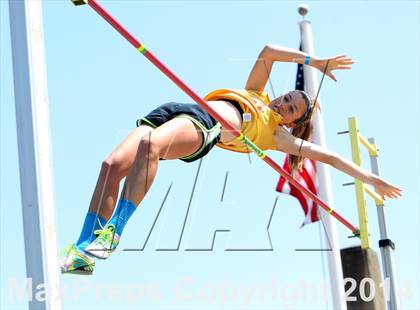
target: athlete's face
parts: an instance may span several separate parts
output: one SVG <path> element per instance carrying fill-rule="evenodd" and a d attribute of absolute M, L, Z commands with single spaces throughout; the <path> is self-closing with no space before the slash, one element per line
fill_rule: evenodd
<path fill-rule="evenodd" d="M 278 97 L 270 102 L 269 107 L 274 111 L 280 114 L 283 118 L 284 125 L 288 127 L 294 127 L 294 121 L 295 121 L 302 117 L 306 110 L 306 102 L 302 95 L 299 91 L 291 91 Z"/>

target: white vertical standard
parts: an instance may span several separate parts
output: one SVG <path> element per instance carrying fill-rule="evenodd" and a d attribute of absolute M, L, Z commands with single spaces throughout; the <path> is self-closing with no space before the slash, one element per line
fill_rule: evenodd
<path fill-rule="evenodd" d="M 325 243 L 327 247 L 331 246 L 332 251 L 325 251 L 328 260 L 331 294 L 332 292 L 333 309 L 347 309 L 345 297 L 343 275 L 339 243 L 335 219 L 328 214 L 323 209 L 319 208 L 321 220 L 325 228 Z M 331 208 L 334 208 L 334 202 L 333 198 L 330 174 L 327 166 L 321 163 L 317 162 L 316 167 L 317 171 L 318 191 L 319 197 L 325 201 Z M 313 118 L 313 133 L 312 142 L 321 146 L 326 147 L 326 143 L 324 126 L 322 114 L 322 110 L 318 109 Z M 301 35 L 302 50 L 310 55 L 314 54 L 311 25 L 309 21 L 304 20 L 299 23 L 300 27 Z M 315 97 L 318 90 L 319 85 L 316 71 L 312 67 L 304 66 L 304 71 L 305 91 L 313 97 Z M 318 96 L 318 104 L 321 98 Z"/>
<path fill-rule="evenodd" d="M 32 289 L 28 291 L 29 309 L 61 309 L 61 303 L 59 291 L 59 272 L 55 225 L 55 216 L 52 177 L 52 170 L 47 85 L 42 22 L 42 8 L 40 0 L 27 0 L 21 1 L 9 0 L 9 8 L 11 35 L 17 134 L 21 191 L 27 282 Z"/>

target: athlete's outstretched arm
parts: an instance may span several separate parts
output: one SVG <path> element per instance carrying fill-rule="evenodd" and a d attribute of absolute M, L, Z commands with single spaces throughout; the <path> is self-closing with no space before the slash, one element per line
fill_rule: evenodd
<path fill-rule="evenodd" d="M 276 61 L 285 62 L 291 62 L 304 64 L 307 54 L 303 52 L 290 48 L 271 44 L 267 44 L 260 53 L 252 69 L 247 81 L 245 88 L 246 90 L 263 91 L 270 75 L 273 63 Z M 326 75 L 335 81 L 336 79 L 332 72 L 333 70 L 342 69 L 351 69 L 351 65 L 354 63 L 353 60 L 343 55 L 321 59 L 311 54 L 310 58 L 309 65 L 316 68 L 322 72 L 323 72 L 328 61 L 329 61 Z"/>
<path fill-rule="evenodd" d="M 319 146 L 295 137 L 282 127 L 281 126 L 276 129 L 276 140 L 279 151 L 295 155 L 301 155 L 304 157 L 319 161 L 328 164 L 341 171 L 363 182 L 374 186 L 378 194 L 385 200 L 385 196 L 392 198 L 398 198 L 401 194 L 401 189 L 395 186 L 375 175 L 361 168 L 352 162 L 333 152 Z"/>

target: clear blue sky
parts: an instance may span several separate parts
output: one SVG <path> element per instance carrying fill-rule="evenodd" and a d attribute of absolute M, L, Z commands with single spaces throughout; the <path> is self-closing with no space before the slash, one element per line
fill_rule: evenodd
<path fill-rule="evenodd" d="M 174 161 L 162 162 L 153 188 L 125 230 L 120 248 L 138 248 L 143 245 L 169 184 L 174 185 L 144 252 L 116 252 L 107 262 L 98 262 L 94 277 L 61 276 L 65 297 L 63 303 L 65 309 L 129 309 L 238 309 L 331 309 L 331 300 L 311 291 L 328 278 L 325 263 L 318 252 L 295 252 L 295 248 L 320 248 L 319 224 L 298 229 L 303 217 L 300 207 L 293 198 L 281 194 L 269 228 L 274 251 L 244 252 L 225 252 L 225 248 L 243 242 L 246 248 L 255 244 L 269 246 L 264 230 L 275 198 L 276 173 L 253 156 L 251 166 L 246 157 L 215 148 L 203 163 L 180 251 L 164 252 L 154 249 L 176 246 L 198 165 Z M 356 60 L 353 70 L 337 73 L 338 83 L 326 80 L 321 93 L 329 148 L 351 159 L 349 138 L 335 133 L 346 129 L 348 116 L 358 116 L 361 131 L 368 137 L 375 136 L 380 149 L 380 164 L 383 177 L 403 188 L 404 197 L 386 203 L 386 213 L 389 235 L 395 243 L 402 309 L 419 308 L 419 127 L 419 1 L 309 1 L 316 55 L 327 56 L 344 53 Z M 62 248 L 77 238 L 102 161 L 119 141 L 134 127 L 136 119 L 163 102 L 172 101 L 190 102 L 188 98 L 150 64 L 88 7 L 73 7 L 70 1 L 44 1 L 43 7 L 48 79 L 58 240 L 58 247 Z M 266 42 L 298 48 L 299 42 L 297 1 L 103 1 L 103 5 L 156 55 L 201 95 L 217 88 L 242 88 L 255 58 Z M 0 4 L 1 72 L 0 78 L 1 122 L 1 308 L 14 309 L 27 308 L 26 302 L 9 294 L 12 281 L 22 283 L 25 276 L 23 239 L 9 29 L 8 2 L 3 0 Z M 357 225 L 354 188 L 340 186 L 352 179 L 341 173 L 331 169 L 336 209 Z M 296 67 L 292 64 L 276 64 L 271 77 L 276 95 L 293 88 Z M 198 244 L 209 246 L 209 229 L 232 227 L 250 232 L 243 241 L 232 234 L 224 233 L 217 236 L 214 252 L 183 251 Z M 379 254 L 376 209 L 368 198 L 370 226 L 373 247 Z M 338 225 L 341 248 L 357 243 L 342 226 Z M 226 171 L 230 176 L 224 202 L 219 203 Z M 275 160 L 282 163 L 284 155 L 271 153 Z M 364 166 L 369 168 L 369 160 L 364 153 Z"/>

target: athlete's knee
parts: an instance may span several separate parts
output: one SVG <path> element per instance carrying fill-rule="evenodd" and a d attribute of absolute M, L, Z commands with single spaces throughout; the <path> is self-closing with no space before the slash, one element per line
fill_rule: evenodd
<path fill-rule="evenodd" d="M 127 165 L 126 161 L 123 157 L 116 153 L 111 153 L 102 163 L 101 170 L 109 176 L 110 178 L 115 179 L 121 179 L 125 176 L 125 172 L 127 169 L 125 168 Z"/>
<path fill-rule="evenodd" d="M 137 154 L 137 158 L 140 160 L 146 158 L 150 160 L 159 160 L 161 153 L 161 148 L 157 142 L 153 139 L 152 139 L 150 135 L 146 135 L 146 137 L 143 137 L 140 141 Z"/>

